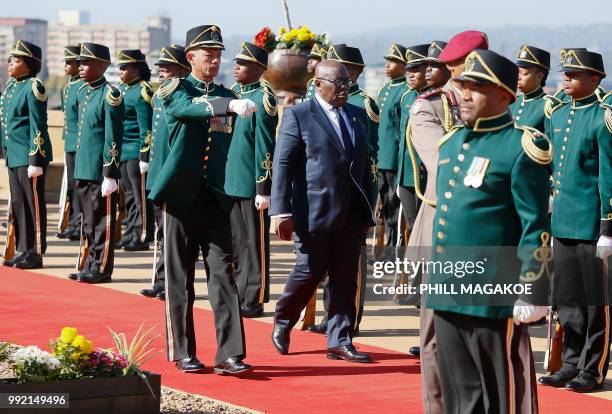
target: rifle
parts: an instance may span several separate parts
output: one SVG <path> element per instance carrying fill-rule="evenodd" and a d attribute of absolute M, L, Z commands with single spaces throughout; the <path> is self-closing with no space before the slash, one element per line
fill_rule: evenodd
<path fill-rule="evenodd" d="M 83 212 L 80 215 L 80 224 L 81 222 L 80 231 L 79 248 L 76 265 L 76 269 L 79 273 L 84 269 L 89 254 L 88 243 L 84 236 L 84 223 Z"/>
<path fill-rule="evenodd" d="M 116 220 L 114 232 L 114 239 L 113 239 L 115 243 L 122 240 L 122 223 L 126 216 L 125 205 L 125 195 L 120 184 L 118 187 L 118 203 L 116 216 Z"/>
<path fill-rule="evenodd" d="M 562 366 L 563 331 L 558 319 L 557 311 L 550 305 L 548 312 L 547 321 L 548 319 L 546 349 L 543 364 L 544 370 L 548 372 L 549 375 L 556 373 Z"/>

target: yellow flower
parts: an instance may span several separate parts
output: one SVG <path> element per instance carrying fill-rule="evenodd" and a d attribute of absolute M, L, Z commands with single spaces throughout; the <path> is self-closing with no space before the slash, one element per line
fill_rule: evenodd
<path fill-rule="evenodd" d="M 68 327 L 64 327 L 61 332 L 60 340 L 65 343 L 68 344 L 70 343 L 74 340 L 78 333 L 76 328 Z"/>
<path fill-rule="evenodd" d="M 305 32 L 309 32 L 309 27 L 306 25 L 302 25 L 300 29 Z"/>
<path fill-rule="evenodd" d="M 82 353 L 88 354 L 89 353 L 93 350 L 92 342 L 88 340 L 83 336 L 82 335 L 78 335 L 73 341 L 71 345 L 80 349 Z"/>
<path fill-rule="evenodd" d="M 286 33 L 287 30 L 286 29 L 284 26 L 281 26 L 279 29 L 279 34 L 282 35 L 282 34 Z"/>
<path fill-rule="evenodd" d="M 286 33 L 283 35 L 283 39 L 285 42 L 289 42 L 293 40 L 294 39 L 296 35 L 295 35 L 292 30 L 291 32 Z"/>
<path fill-rule="evenodd" d="M 305 42 L 310 40 L 310 35 L 307 33 L 300 33 L 297 37 L 298 40 L 302 42 Z"/>

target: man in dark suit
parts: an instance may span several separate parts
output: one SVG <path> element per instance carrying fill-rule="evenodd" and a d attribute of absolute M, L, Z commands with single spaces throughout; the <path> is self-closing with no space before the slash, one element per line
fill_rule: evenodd
<path fill-rule="evenodd" d="M 298 320 L 302 310 L 325 275 L 329 273 L 330 305 L 327 332 L 328 359 L 345 359 L 351 362 L 370 362 L 370 355 L 356 351 L 351 340 L 356 311 L 355 307 L 356 279 L 359 252 L 368 228 L 374 225 L 369 197 L 372 183 L 368 159 L 367 116 L 363 109 L 347 103 L 350 79 L 346 68 L 339 62 L 324 60 L 315 69 L 315 99 L 285 109 L 274 157 L 270 215 L 278 219 L 276 232 L 283 241 L 294 237 L 297 256 L 295 268 L 290 274 L 283 294 L 277 303 L 272 341 L 280 354 L 288 354 L 290 331 Z"/>

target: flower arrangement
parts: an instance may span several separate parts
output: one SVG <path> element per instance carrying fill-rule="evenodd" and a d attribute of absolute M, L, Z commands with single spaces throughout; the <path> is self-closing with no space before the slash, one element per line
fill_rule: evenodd
<path fill-rule="evenodd" d="M 153 394 L 146 376 L 140 367 L 156 355 L 150 345 L 161 335 L 151 336 L 152 328 L 144 331 L 142 324 L 129 345 L 125 333 L 117 333 L 108 327 L 117 349 L 100 349 L 94 350 L 92 342 L 72 327 L 64 327 L 61 331 L 60 336 L 49 343 L 50 353 L 35 346 L 22 347 L 12 351 L 9 343 L 0 343 L 0 362 L 3 358 L 8 360 L 17 377 L 18 382 L 40 382 L 60 380 L 70 380 L 83 378 L 114 377 L 136 375 L 141 376 Z"/>
<path fill-rule="evenodd" d="M 255 37 L 254 42 L 256 45 L 265 49 L 270 52 L 276 49 L 310 50 L 315 43 L 325 46 L 329 46 L 330 40 L 329 35 L 325 33 L 318 35 L 311 31 L 308 26 L 304 25 L 299 27 L 288 30 L 284 27 L 280 27 L 277 35 L 268 27 L 264 27 Z"/>

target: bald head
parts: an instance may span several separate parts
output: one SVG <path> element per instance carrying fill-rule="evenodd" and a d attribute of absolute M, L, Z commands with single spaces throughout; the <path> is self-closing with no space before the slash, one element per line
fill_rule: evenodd
<path fill-rule="evenodd" d="M 349 73 L 346 67 L 340 62 L 329 60 L 324 60 L 315 67 L 315 84 L 317 95 L 334 107 L 340 107 L 347 103 L 348 96 L 348 87 L 350 83 Z"/>

